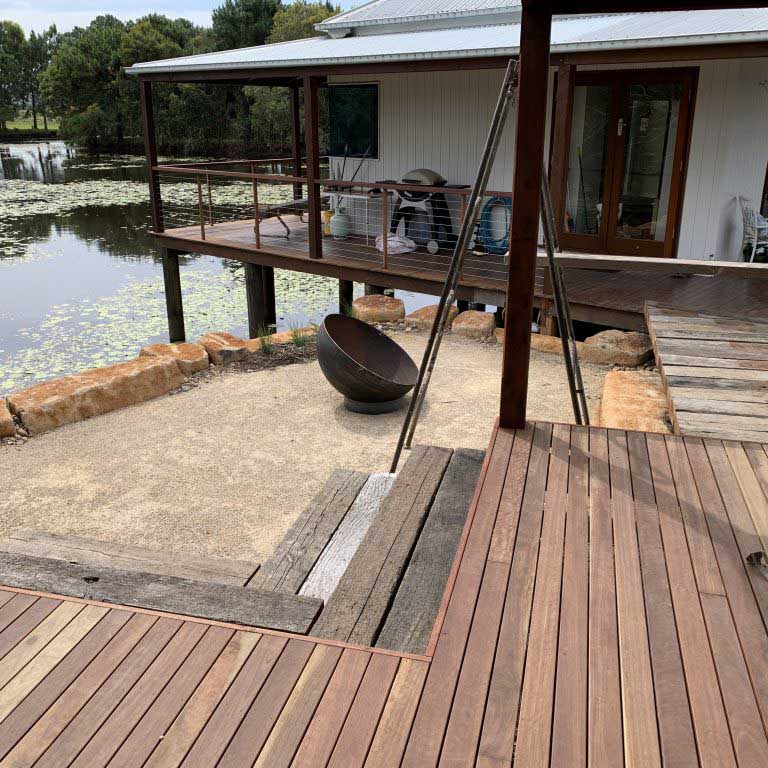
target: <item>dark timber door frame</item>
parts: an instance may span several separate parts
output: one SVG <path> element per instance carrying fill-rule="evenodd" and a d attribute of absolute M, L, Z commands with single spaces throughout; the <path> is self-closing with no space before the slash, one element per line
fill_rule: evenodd
<path fill-rule="evenodd" d="M 564 66 L 558 73 L 558 81 L 562 83 L 564 75 L 569 74 L 566 93 L 556 95 L 552 155 L 552 186 L 558 212 L 557 221 L 562 245 L 565 249 L 615 255 L 650 256 L 672 258 L 676 253 L 690 143 L 698 68 L 685 68 L 568 72 Z M 617 229 L 630 108 L 629 85 L 637 84 L 680 83 L 681 92 L 668 201 L 665 236 L 663 241 L 618 236 Z M 607 126 L 607 140 L 602 191 L 602 212 L 597 235 L 566 231 L 566 215 L 567 182 L 570 159 L 570 138 L 573 127 L 573 88 L 586 85 L 610 87 L 610 113 Z M 567 119 L 557 112 L 567 109 Z"/>

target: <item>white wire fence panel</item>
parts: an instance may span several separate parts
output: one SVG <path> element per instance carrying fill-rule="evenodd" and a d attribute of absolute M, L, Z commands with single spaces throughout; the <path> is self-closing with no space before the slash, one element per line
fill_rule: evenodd
<path fill-rule="evenodd" d="M 443 277 L 449 269 L 464 210 L 460 193 L 446 189 L 443 201 L 402 199 L 397 190 L 372 189 L 368 186 L 340 188 L 320 183 L 322 247 L 324 257 L 375 265 L 381 269 Z M 165 229 L 188 227 L 199 229 L 200 237 L 232 240 L 245 247 L 277 248 L 309 256 L 309 203 L 306 183 L 224 176 L 202 172 L 198 174 L 162 172 L 160 188 Z M 482 216 L 465 259 L 462 275 L 463 282 L 498 285 L 506 284 L 509 266 L 508 245 L 509 222 L 504 204 L 487 205 L 493 195 L 486 195 L 481 204 Z M 406 249 L 391 246 L 397 236 Z M 537 286 L 542 285 L 542 275 L 537 273 Z M 384 254 L 385 237 L 388 250 Z"/>

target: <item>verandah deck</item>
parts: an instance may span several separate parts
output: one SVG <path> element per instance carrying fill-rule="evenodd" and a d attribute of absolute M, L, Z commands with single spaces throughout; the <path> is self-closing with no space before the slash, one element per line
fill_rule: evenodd
<path fill-rule="evenodd" d="M 175 227 L 157 235 L 159 243 L 168 247 L 238 259 L 253 259 L 259 263 L 376 284 L 377 279 L 386 286 L 440 295 L 452 252 L 442 249 L 433 256 L 421 247 L 417 252 L 388 256 L 385 269 L 382 254 L 375 248 L 375 238 L 354 237 L 345 241 L 323 238 L 323 260 L 310 260 L 307 227 L 297 216 L 287 215 L 285 219 L 291 230 L 291 237 L 286 240 L 282 226 L 274 218 L 261 223 L 261 249 L 256 246 L 253 220 L 226 221 L 206 227 L 204 240 L 199 226 Z M 617 258 L 604 269 L 565 268 L 565 277 L 573 319 L 621 328 L 641 330 L 646 326 L 643 311 L 646 300 L 671 305 L 681 309 L 700 310 L 727 315 L 738 313 L 745 317 L 763 318 L 768 311 L 763 281 L 734 275 L 676 274 L 675 269 L 685 270 L 685 262 L 657 259 L 653 269 L 643 272 L 635 266 L 630 272 L 620 269 L 621 259 Z M 470 291 L 471 299 L 491 304 L 504 303 L 508 266 L 502 256 L 471 256 L 467 259 L 461 284 Z M 535 294 L 536 306 L 553 297 L 545 289 L 543 271 L 539 270 Z M 732 265 L 735 272 L 752 265 Z"/>
<path fill-rule="evenodd" d="M 768 466 L 739 443 L 538 423 L 519 431 L 495 430 L 427 656 L 417 657 L 333 643 L 0 589 L 0 765 L 249 766 L 484 766 L 764 766 L 768 760 L 768 582 L 752 555 L 765 548 L 768 531 Z"/>

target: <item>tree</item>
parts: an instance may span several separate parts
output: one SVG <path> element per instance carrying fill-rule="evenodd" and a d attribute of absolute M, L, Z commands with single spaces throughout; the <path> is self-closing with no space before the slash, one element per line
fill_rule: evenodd
<path fill-rule="evenodd" d="M 0 21 L 0 128 L 5 129 L 7 121 L 13 119 L 26 96 L 26 91 L 24 79 L 26 48 L 27 42 L 23 31 L 19 25 L 10 21 Z"/>
<path fill-rule="evenodd" d="M 126 24 L 112 16 L 99 16 L 86 28 L 77 28 L 63 36 L 50 64 L 42 76 L 41 89 L 46 102 L 61 118 L 61 134 L 67 138 L 84 140 L 93 148 L 99 143 L 122 143 L 123 134 L 123 112 L 118 84 L 120 68 L 119 50 Z"/>
<path fill-rule="evenodd" d="M 87 28 L 78 28 L 62 36 L 49 65 L 42 77 L 42 92 L 47 103 L 61 118 L 62 137 L 79 141 L 94 149 L 123 148 L 126 137 L 140 136 L 138 84 L 125 76 L 123 69 L 139 61 L 168 58 L 191 52 L 190 43 L 200 32 L 190 21 L 182 19 L 172 20 L 156 14 L 151 14 L 136 21 L 125 23 L 111 16 L 96 17 Z"/>
<path fill-rule="evenodd" d="M 47 131 L 47 117 L 45 103 L 41 103 L 40 84 L 41 75 L 50 62 L 58 40 L 57 28 L 53 24 L 49 29 L 39 34 L 32 31 L 27 42 L 25 61 L 25 79 L 32 112 L 34 131 L 38 128 L 37 119 L 38 107 L 42 112 L 45 128 Z"/>
<path fill-rule="evenodd" d="M 318 23 L 341 12 L 341 8 L 327 1 L 323 2 L 310 3 L 305 0 L 293 0 L 295 1 L 277 11 L 274 17 L 274 23 L 267 42 L 272 43 L 282 42 L 312 37 L 317 34 L 313 27 Z"/>
<path fill-rule="evenodd" d="M 274 16 L 282 6 L 280 0 L 227 0 L 212 12 L 212 35 L 215 49 L 222 50 L 261 45 L 265 43 L 272 29 Z"/>

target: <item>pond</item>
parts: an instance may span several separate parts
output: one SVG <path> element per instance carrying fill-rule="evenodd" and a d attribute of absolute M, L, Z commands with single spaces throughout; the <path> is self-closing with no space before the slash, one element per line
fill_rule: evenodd
<path fill-rule="evenodd" d="M 135 357 L 143 345 L 168 340 L 161 263 L 150 236 L 148 197 L 144 159 L 137 156 L 91 156 L 61 141 L 0 145 L 0 396 L 42 380 Z M 218 330 L 247 336 L 247 313 L 242 265 L 207 256 L 190 255 L 182 258 L 181 273 L 187 339 L 194 340 L 207 331 Z M 338 284 L 335 280 L 277 269 L 275 276 L 279 330 L 320 322 L 328 312 L 337 311 Z M 433 302 L 433 298 L 398 291 L 409 311 Z"/>

